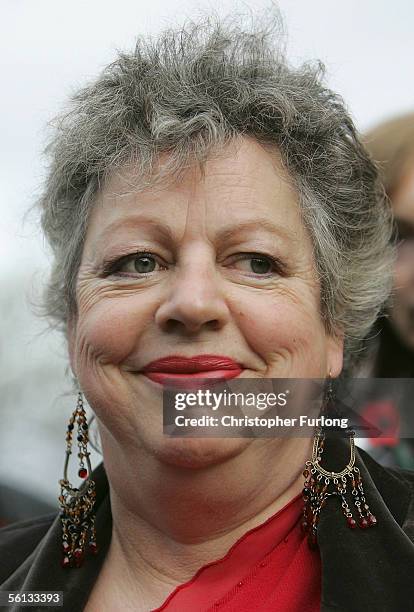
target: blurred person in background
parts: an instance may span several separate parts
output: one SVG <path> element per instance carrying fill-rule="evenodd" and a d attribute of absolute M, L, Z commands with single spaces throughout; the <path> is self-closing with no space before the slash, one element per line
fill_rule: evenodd
<path fill-rule="evenodd" d="M 199 378 L 208 380 L 335 379 L 350 362 L 389 294 L 393 253 L 391 216 L 375 167 L 359 139 L 343 101 L 324 84 L 320 66 L 291 67 L 280 49 L 275 22 L 256 28 L 214 19 L 161 33 L 155 40 L 140 39 L 134 52 L 122 54 L 91 83 L 74 96 L 70 109 L 58 122 L 50 149 L 50 168 L 41 202 L 42 228 L 53 250 L 53 264 L 45 301 L 48 316 L 65 334 L 77 395 L 66 433 L 67 464 L 61 481 L 60 514 L 0 530 L 0 588 L 5 591 L 63 591 L 63 611 L 110 612 L 116 610 L 186 612 L 226 611 L 345 612 L 408 610 L 414 599 L 413 474 L 387 470 L 354 444 L 354 436 L 328 438 L 321 430 L 313 437 L 170 437 L 162 434 L 162 401 L 164 388 L 181 388 Z M 95 413 L 102 445 L 103 462 L 92 472 L 89 460 L 89 428 L 83 397 Z M 71 456 L 76 469 L 72 475 L 67 469 Z"/>
<path fill-rule="evenodd" d="M 397 258 L 394 266 L 393 279 L 393 293 L 387 310 L 378 319 L 369 335 L 366 348 L 367 352 L 361 370 L 360 375 L 376 378 L 414 378 L 414 112 L 387 120 L 365 134 L 364 143 L 378 165 L 382 181 L 387 195 L 391 202 L 395 218 L 395 240 L 397 244 Z M 412 436 L 414 418 L 413 399 L 408 393 L 404 393 L 398 402 L 398 409 L 393 398 L 384 396 L 375 398 L 375 389 L 366 413 L 370 420 L 380 419 L 384 437 L 370 440 L 371 453 L 380 463 L 414 469 L 414 440 Z M 399 430 L 408 433 L 407 437 L 399 437 Z"/>
<path fill-rule="evenodd" d="M 381 124 L 366 134 L 364 141 L 374 160 L 378 163 L 381 177 L 387 194 L 390 199 L 395 217 L 398 249 L 398 257 L 394 267 L 393 300 L 387 316 L 379 320 L 381 336 L 372 359 L 372 375 L 380 377 L 414 377 L 414 113 L 392 119 Z"/>

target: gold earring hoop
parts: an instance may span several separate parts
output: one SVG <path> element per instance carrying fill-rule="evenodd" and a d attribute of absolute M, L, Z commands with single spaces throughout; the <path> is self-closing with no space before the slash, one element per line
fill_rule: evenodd
<path fill-rule="evenodd" d="M 59 500 L 61 510 L 60 515 L 62 527 L 62 559 L 61 563 L 63 567 L 80 567 L 83 563 L 87 547 L 92 554 L 96 554 L 98 550 L 96 541 L 95 516 L 93 511 L 96 497 L 95 484 L 91 477 L 92 470 L 90 460 L 90 454 L 88 450 L 89 430 L 83 402 L 83 395 L 79 390 L 76 408 L 71 416 L 67 427 L 66 438 L 66 452 L 63 478 L 59 482 L 61 489 Z M 75 426 L 77 427 L 77 440 L 79 464 L 78 475 L 83 481 L 79 488 L 73 487 L 70 482 L 68 476 L 69 463 L 72 452 L 72 439 Z"/>

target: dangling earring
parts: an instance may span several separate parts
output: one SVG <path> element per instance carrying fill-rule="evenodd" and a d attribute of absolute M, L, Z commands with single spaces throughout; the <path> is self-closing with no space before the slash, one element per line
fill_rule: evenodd
<path fill-rule="evenodd" d="M 355 452 L 354 431 L 348 431 L 350 446 L 350 459 L 345 468 L 339 472 L 326 471 L 320 464 L 324 447 L 325 433 L 321 427 L 314 436 L 311 460 L 306 462 L 303 474 L 305 481 L 303 491 L 304 506 L 302 528 L 308 535 L 308 545 L 314 549 L 317 545 L 317 534 L 320 512 L 329 496 L 338 496 L 341 501 L 342 512 L 349 528 L 354 529 L 358 526 L 363 529 L 377 525 L 377 518 L 372 514 L 366 501 L 359 468 L 355 464 Z M 323 413 L 335 412 L 332 382 L 329 376 L 327 389 L 324 402 Z M 357 521 L 354 517 L 346 498 L 347 492 L 348 478 L 350 482 L 352 498 L 357 516 Z"/>
<path fill-rule="evenodd" d="M 88 432 L 88 426 L 83 401 L 82 391 L 79 391 L 76 407 L 69 421 L 66 436 L 66 455 L 64 467 L 64 477 L 59 482 L 61 489 L 59 500 L 61 510 L 60 515 L 62 527 L 62 549 L 63 555 L 61 563 L 63 567 L 80 567 L 84 559 L 87 546 L 92 554 L 96 554 L 98 550 L 96 542 L 95 517 L 93 510 L 96 496 L 95 483 L 91 478 L 91 466 L 87 444 L 89 439 Z M 72 452 L 72 437 L 75 426 L 77 426 L 77 438 L 79 465 L 78 476 L 84 480 L 80 487 L 76 488 L 71 485 L 67 475 L 70 456 Z"/>

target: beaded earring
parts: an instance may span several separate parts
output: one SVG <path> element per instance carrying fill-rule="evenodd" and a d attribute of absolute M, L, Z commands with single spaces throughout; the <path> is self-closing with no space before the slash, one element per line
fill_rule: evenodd
<path fill-rule="evenodd" d="M 353 529 L 358 526 L 363 529 L 377 525 L 377 519 L 371 512 L 366 500 L 359 468 L 355 464 L 355 432 L 351 430 L 347 432 L 349 437 L 350 447 L 350 456 L 349 461 L 345 468 L 339 472 L 326 471 L 320 464 L 324 447 L 325 433 L 321 427 L 314 436 L 311 460 L 306 462 L 303 474 L 305 478 L 303 493 L 304 503 L 302 529 L 307 534 L 309 547 L 313 549 L 317 547 L 317 529 L 321 510 L 329 496 L 336 496 L 340 499 L 342 512 L 349 528 Z M 335 412 L 334 400 L 331 381 L 329 380 L 323 408 L 324 413 Z M 357 518 L 354 518 L 346 497 L 348 484 L 350 484 L 352 498 Z"/>
<path fill-rule="evenodd" d="M 59 500 L 61 510 L 60 515 L 62 527 L 62 559 L 61 563 L 64 568 L 71 567 L 80 567 L 84 560 L 87 547 L 92 554 L 98 553 L 96 538 L 94 507 L 96 495 L 95 488 L 95 483 L 91 478 L 91 470 L 90 455 L 87 445 L 89 440 L 88 425 L 81 391 L 79 391 L 77 405 L 68 423 L 66 437 L 66 454 L 64 468 L 64 477 L 59 482 L 61 489 Z M 83 481 L 79 488 L 72 487 L 68 478 L 68 469 L 70 457 L 72 453 L 72 438 L 75 427 L 77 427 L 77 439 L 79 466 L 78 475 Z"/>

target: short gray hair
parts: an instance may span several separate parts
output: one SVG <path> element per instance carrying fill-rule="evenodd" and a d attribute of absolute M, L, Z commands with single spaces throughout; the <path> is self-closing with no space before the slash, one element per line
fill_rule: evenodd
<path fill-rule="evenodd" d="M 52 249 L 54 257 L 51 275 L 44 297 L 44 311 L 51 321 L 65 333 L 69 316 L 76 315 L 76 281 L 89 215 L 98 191 L 113 172 L 132 161 L 142 177 L 150 175 L 160 154 L 168 152 L 168 172 L 172 176 L 194 160 L 203 161 L 214 151 L 244 135 L 277 147 L 298 192 L 304 222 L 311 235 L 321 288 L 321 313 L 329 333 L 344 332 L 348 354 L 353 351 L 372 325 L 390 291 L 393 250 L 390 240 L 392 229 L 390 210 L 377 176 L 377 169 L 359 140 L 354 126 L 341 98 L 323 84 L 323 67 L 318 63 L 295 68 L 289 65 L 282 49 L 277 17 L 270 20 L 268 27 L 244 26 L 241 21 L 214 18 L 186 24 L 183 28 L 165 31 L 156 38 L 141 38 L 132 53 L 121 53 L 95 80 L 72 97 L 70 106 L 57 120 L 53 137 L 47 150 L 50 156 L 49 172 L 40 202 L 42 227 Z"/>

